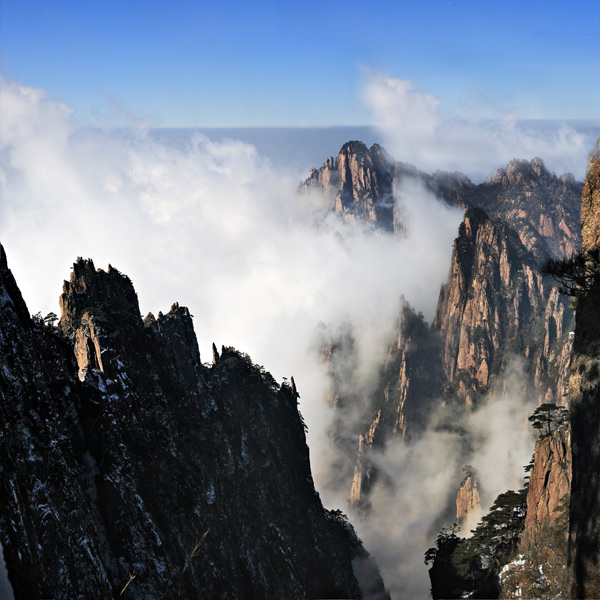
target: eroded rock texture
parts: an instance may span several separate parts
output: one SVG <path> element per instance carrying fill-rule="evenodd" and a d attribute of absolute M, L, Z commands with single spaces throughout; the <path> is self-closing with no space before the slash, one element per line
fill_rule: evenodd
<path fill-rule="evenodd" d="M 433 174 L 428 174 L 407 163 L 397 162 L 377 143 L 369 149 L 361 142 L 354 141 L 343 145 L 337 157 L 330 156 L 320 169 L 312 169 L 307 179 L 300 187 L 305 190 L 322 189 L 334 210 L 347 218 L 359 218 L 390 231 L 402 231 L 401 212 L 397 207 L 396 194 L 406 179 L 417 179 L 428 190 L 449 204 L 463 209 L 482 208 L 492 219 L 501 218 L 517 232 L 524 246 L 539 258 L 570 256 L 580 245 L 579 213 L 582 184 L 576 181 L 571 174 L 556 175 L 548 171 L 540 157 L 529 160 L 514 159 L 506 167 L 495 170 L 482 184 L 475 184 L 463 173 L 438 171 Z"/>
<path fill-rule="evenodd" d="M 536 442 L 533 467 L 530 473 L 529 486 L 527 498 L 527 515 L 525 521 L 525 526 L 521 539 L 521 548 L 526 550 L 542 539 L 545 528 L 552 527 L 560 515 L 558 510 L 561 504 L 570 493 L 572 460 L 571 453 L 571 432 L 569 426 L 564 426 L 541 438 Z"/>
<path fill-rule="evenodd" d="M 482 510 L 478 483 L 474 473 L 468 472 L 460 486 L 456 500 L 456 518 L 459 525 L 463 531 L 468 532 L 474 529 L 482 515 Z"/>
<path fill-rule="evenodd" d="M 600 283 L 597 279 L 594 284 L 577 298 L 576 326 L 569 380 L 569 393 L 571 408 L 573 473 L 570 513 L 569 558 L 570 598 L 600 598 L 600 477 L 600 386 Z M 586 181 L 583 188 L 581 221 L 582 233 L 582 248 L 584 252 L 598 248 L 600 236 L 600 139 L 589 159 Z"/>
<path fill-rule="evenodd" d="M 471 209 L 466 213 L 454 246 L 448 282 L 442 287 L 433 327 L 439 334 L 442 346 L 442 369 L 450 387 L 450 393 L 472 406 L 488 390 L 494 377 L 505 371 L 512 357 L 524 358 L 540 401 L 565 404 L 568 359 L 570 344 L 569 330 L 572 319 L 566 299 L 560 296 L 555 281 L 541 276 L 539 262 L 524 246 L 515 231 L 499 219 L 492 220 L 480 209 Z"/>
<path fill-rule="evenodd" d="M 233 348 L 223 348 L 212 367 L 202 365 L 189 311 L 176 303 L 166 315 L 140 317 L 137 297 L 130 280 L 114 269 L 96 270 L 91 261 L 77 260 L 60 300 L 62 315 L 59 331 L 32 322 L 1 248 L 0 271 L 0 537 L 9 577 L 17 598 L 154 598 L 233 597 L 237 598 L 386 597 L 380 576 L 352 529 L 339 512 L 325 511 L 313 485 L 303 422 L 298 410 L 296 386 L 278 385 L 270 375 Z"/>
<path fill-rule="evenodd" d="M 352 141 L 344 144 L 336 158 L 329 157 L 320 169 L 311 169 L 308 179 L 302 184 L 302 189 L 307 190 L 313 187 L 321 188 L 332 203 L 334 211 L 348 218 L 357 218 L 388 230 L 394 230 L 397 220 L 395 213 L 393 193 L 394 161 L 380 145 L 374 144 L 369 150 L 361 141 Z"/>

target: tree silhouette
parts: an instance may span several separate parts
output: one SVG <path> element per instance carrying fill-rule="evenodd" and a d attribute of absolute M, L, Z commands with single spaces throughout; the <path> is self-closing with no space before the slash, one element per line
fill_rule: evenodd
<path fill-rule="evenodd" d="M 600 247 L 595 247 L 588 251 L 575 253 L 571 257 L 562 259 L 550 259 L 543 265 L 541 271 L 543 275 L 551 275 L 559 284 L 559 289 L 560 293 L 571 296 L 579 297 L 584 296 L 591 292 L 600 290 Z"/>
<path fill-rule="evenodd" d="M 557 429 L 568 422 L 568 410 L 563 407 L 559 407 L 555 404 L 546 403 L 539 406 L 528 419 L 534 428 L 540 431 L 540 437 L 550 435 L 553 430 Z M 545 430 L 544 434 L 541 430 Z"/>

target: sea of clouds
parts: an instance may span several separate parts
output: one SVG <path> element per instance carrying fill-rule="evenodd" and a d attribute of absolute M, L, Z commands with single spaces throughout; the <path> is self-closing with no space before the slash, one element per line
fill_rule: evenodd
<path fill-rule="evenodd" d="M 300 391 L 317 487 L 328 506 L 346 508 L 339 488 L 327 490 L 332 448 L 328 434 L 333 412 L 325 400 L 331 383 L 318 351 L 323 332 L 351 328 L 354 343 L 349 384 L 360 402 L 367 400 L 392 337 L 402 296 L 431 320 L 441 285 L 447 275 L 453 242 L 462 214 L 441 203 L 417 182 L 408 180 L 397 191 L 396 202 L 408 225 L 406 236 L 395 236 L 374 230 L 357 221 L 342 221 L 331 213 L 328 201 L 318 193 L 298 195 L 298 185 L 307 175 L 306 171 L 264 156 L 249 142 L 190 131 L 174 141 L 144 128 L 112 129 L 90 128 L 75 121 L 71 108 L 41 89 L 0 80 L 0 240 L 31 313 L 57 311 L 61 284 L 76 256 L 91 257 L 100 269 L 110 264 L 131 277 L 139 296 L 142 313 L 166 311 L 175 300 L 191 309 L 203 360 L 209 360 L 211 343 L 237 346 L 280 379 L 293 375 Z M 540 135 L 520 129 L 509 119 L 477 123 L 455 122 L 442 112 L 440 101 L 411 82 L 372 74 L 365 85 L 365 96 L 373 108 L 385 147 L 397 158 L 427 170 L 458 169 L 477 180 L 514 157 L 529 158 L 539 154 L 557 172 L 573 170 L 581 179 L 593 138 L 566 125 Z M 433 428 L 411 448 L 399 441 L 376 459 L 398 481 L 395 490 L 381 489 L 373 496 L 374 517 L 366 522 L 352 515 L 367 546 L 381 564 L 389 587 L 400 597 L 422 597 L 430 589 L 422 557 L 447 502 L 457 488 L 456 473 L 473 458 L 464 456 L 457 436 L 436 433 Z M 482 410 L 465 418 L 480 443 L 478 454 L 487 504 L 508 485 L 516 486 L 533 447 L 525 424 L 528 407 L 516 393 L 500 402 L 491 397 Z M 337 146 L 325 151 L 336 155 Z M 508 448 L 514 453 L 507 463 Z"/>

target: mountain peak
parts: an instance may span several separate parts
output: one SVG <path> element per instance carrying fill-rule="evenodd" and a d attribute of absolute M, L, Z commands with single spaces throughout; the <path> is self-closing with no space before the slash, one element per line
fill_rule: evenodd
<path fill-rule="evenodd" d="M 141 321 L 138 298 L 130 279 L 109 264 L 107 271 L 96 269 L 92 260 L 79 257 L 73 265 L 69 281 L 64 281 L 62 294 L 59 299 L 61 314 L 60 328 L 66 332 L 71 331 L 77 328 L 81 319 L 85 313 L 106 316 L 110 315 L 120 321 L 128 320 L 131 325 L 141 326 Z"/>

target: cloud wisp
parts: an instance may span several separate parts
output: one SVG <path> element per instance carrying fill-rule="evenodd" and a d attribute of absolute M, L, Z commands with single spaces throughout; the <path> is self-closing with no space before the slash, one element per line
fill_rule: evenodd
<path fill-rule="evenodd" d="M 544 128 L 529 126 L 517 120 L 518 110 L 500 110 L 495 107 L 481 106 L 479 110 L 468 106 L 468 114 L 486 113 L 490 118 L 459 118 L 444 109 L 443 101 L 411 81 L 365 71 L 363 91 L 364 100 L 374 115 L 376 126 L 387 149 L 396 159 L 414 164 L 422 170 L 430 172 L 440 170 L 463 172 L 479 183 L 495 169 L 506 164 L 513 158 L 530 159 L 536 156 L 543 158 L 548 168 L 558 174 L 572 172 L 580 181 L 585 175 L 586 157 L 595 140 L 594 135 L 580 132 L 568 124 Z"/>
<path fill-rule="evenodd" d="M 528 463 L 534 447 L 534 433 L 527 420 L 535 407 L 523 383 L 527 379 L 520 361 L 514 358 L 501 380 L 476 411 L 440 409 L 434 416 L 426 432 L 411 444 L 400 438 L 392 440 L 384 452 L 373 452 L 368 456 L 387 477 L 379 478 L 369 498 L 373 508 L 368 517 L 350 512 L 351 521 L 355 523 L 367 548 L 374 552 L 386 582 L 394 598 L 425 598 L 429 596 L 430 584 L 423 558 L 425 550 L 433 544 L 440 529 L 455 522 L 455 501 L 465 465 L 472 465 L 476 470 L 484 515 L 497 496 L 510 489 L 515 490 L 523 487 L 524 466 Z M 461 531 L 460 536 L 468 536 L 470 531 Z"/>

